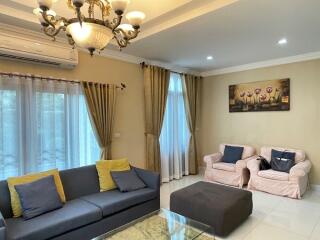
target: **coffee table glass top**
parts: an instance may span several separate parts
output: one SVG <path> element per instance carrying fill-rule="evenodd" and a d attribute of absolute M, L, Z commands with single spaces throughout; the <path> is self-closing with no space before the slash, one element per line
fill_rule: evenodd
<path fill-rule="evenodd" d="M 211 235 L 206 233 L 211 232 L 210 226 L 204 224 L 190 219 L 172 212 L 168 210 L 164 209 L 160 209 L 160 210 L 147 215 L 123 226 L 107 233 L 93 240 L 195 240 L 212 240 L 215 238 Z"/>

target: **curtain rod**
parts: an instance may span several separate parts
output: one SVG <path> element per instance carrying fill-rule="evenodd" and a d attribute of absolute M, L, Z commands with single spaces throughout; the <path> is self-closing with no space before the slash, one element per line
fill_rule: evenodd
<path fill-rule="evenodd" d="M 158 66 L 169 71 L 173 73 L 180 74 L 184 74 L 186 73 L 174 71 L 160 66 Z M 146 62 L 141 62 L 140 64 L 142 68 L 146 66 L 151 66 L 145 63 Z"/>
<path fill-rule="evenodd" d="M 26 78 L 28 77 L 33 78 L 37 78 L 43 80 L 51 80 L 56 81 L 67 82 L 71 83 L 80 84 L 80 81 L 73 80 L 69 80 L 61 78 L 47 77 L 40 76 L 31 74 L 26 74 L 14 73 L 4 72 L 0 72 L 0 75 L 5 76 L 9 76 L 22 77 Z M 120 83 L 120 85 L 116 85 L 116 88 L 121 89 L 119 90 L 123 90 L 127 87 L 126 86 L 124 83 Z M 107 84 L 108 86 L 112 84 Z M 95 82 L 91 82 L 89 83 L 93 83 Z"/>
<path fill-rule="evenodd" d="M 170 69 L 168 69 L 164 67 L 158 66 L 169 71 L 173 73 L 180 74 L 184 74 L 185 75 L 189 73 L 187 73 L 174 71 Z M 143 69 L 145 66 L 152 66 L 145 63 L 146 62 L 141 62 L 140 64 Z M 189 74 L 191 75 L 202 78 L 201 76 L 198 76 L 194 74 Z"/>

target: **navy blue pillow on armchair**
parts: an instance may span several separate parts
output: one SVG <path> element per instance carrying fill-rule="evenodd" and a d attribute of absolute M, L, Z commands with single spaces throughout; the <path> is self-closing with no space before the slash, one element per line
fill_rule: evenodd
<path fill-rule="evenodd" d="M 291 168 L 294 166 L 295 162 L 295 154 L 294 152 L 280 151 L 279 151 L 272 149 L 271 156 L 271 168 L 276 171 L 284 172 L 289 173 Z"/>
<path fill-rule="evenodd" d="M 242 158 L 242 154 L 244 149 L 243 147 L 231 146 L 226 145 L 224 151 L 224 156 L 223 154 L 222 162 L 228 163 L 232 163 L 234 164 L 239 160 Z"/>

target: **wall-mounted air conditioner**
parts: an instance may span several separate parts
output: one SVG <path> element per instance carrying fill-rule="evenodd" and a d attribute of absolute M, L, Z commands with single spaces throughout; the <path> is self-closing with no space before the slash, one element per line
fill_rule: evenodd
<path fill-rule="evenodd" d="M 0 32 L 0 58 L 2 58 L 21 61 L 60 67 L 65 68 L 74 68 L 78 63 L 78 52 L 76 49 L 72 49 L 69 45 L 57 42 L 50 41 L 46 40 L 40 40 L 33 37 L 23 37 L 16 34 L 12 34 L 5 32 Z"/>

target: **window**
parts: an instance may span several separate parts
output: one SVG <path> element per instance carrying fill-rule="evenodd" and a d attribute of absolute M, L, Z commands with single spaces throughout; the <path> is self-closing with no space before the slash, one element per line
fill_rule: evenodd
<path fill-rule="evenodd" d="M 11 176 L 21 175 L 32 172 L 42 171 L 54 168 L 64 169 L 92 164 L 99 159 L 100 150 L 95 139 L 86 107 L 85 99 L 81 92 L 79 84 L 64 82 L 40 80 L 36 79 L 0 76 L 0 179 L 4 179 Z"/>
<path fill-rule="evenodd" d="M 166 106 L 165 114 L 160 138 L 161 160 L 162 182 L 167 182 L 173 179 L 180 179 L 184 175 L 189 175 L 189 170 L 188 161 L 186 153 L 190 136 L 189 130 L 187 124 L 184 102 L 182 84 L 182 80 L 179 74 L 171 73 Z"/>

